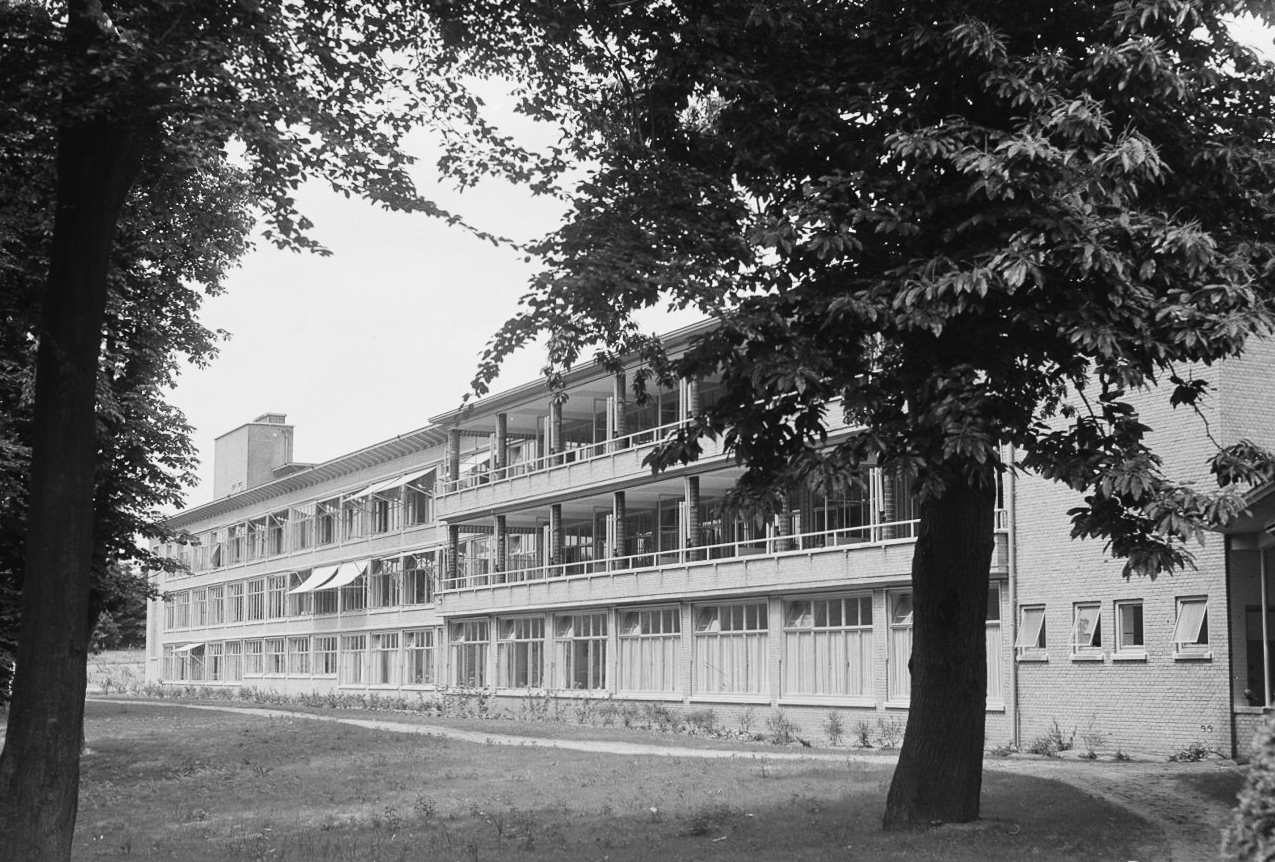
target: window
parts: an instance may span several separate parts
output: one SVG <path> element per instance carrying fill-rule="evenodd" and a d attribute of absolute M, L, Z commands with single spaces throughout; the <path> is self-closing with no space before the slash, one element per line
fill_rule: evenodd
<path fill-rule="evenodd" d="M 766 603 L 698 607 L 695 611 L 695 629 L 693 635 L 693 690 L 698 693 L 764 693 L 767 689 L 766 657 L 768 624 L 768 613 Z"/>
<path fill-rule="evenodd" d="M 243 582 L 226 584 L 226 612 L 227 622 L 234 623 L 243 622 L 245 618 L 245 586 Z"/>
<path fill-rule="evenodd" d="M 367 587 L 366 574 L 362 571 L 352 582 L 339 588 L 340 596 L 340 607 L 342 612 L 361 610 L 367 608 Z M 318 592 L 325 592 L 321 588 Z"/>
<path fill-rule="evenodd" d="M 338 611 L 339 591 L 318 589 L 312 592 L 311 604 L 314 615 L 325 615 L 336 614 Z"/>
<path fill-rule="evenodd" d="M 284 675 L 287 669 L 285 648 L 286 642 L 284 638 L 270 638 L 265 641 L 266 647 L 266 673 L 272 675 Z"/>
<path fill-rule="evenodd" d="M 314 534 L 315 528 L 315 504 L 307 504 L 307 505 L 292 508 L 289 518 L 291 537 L 291 549 L 296 550 L 306 550 L 315 544 Z"/>
<path fill-rule="evenodd" d="M 911 593 L 887 594 L 887 601 L 890 611 L 888 630 L 888 699 L 895 701 L 910 701 L 911 673 L 909 666 L 912 652 L 913 630 L 913 605 Z"/>
<path fill-rule="evenodd" d="M 1094 603 L 1074 604 L 1073 611 L 1073 623 L 1070 635 L 1071 648 L 1073 655 L 1086 656 L 1100 655 L 1102 645 L 1100 605 Z"/>
<path fill-rule="evenodd" d="M 424 630 L 408 631 L 404 633 L 404 685 L 433 685 L 435 677 L 435 654 L 436 632 L 430 628 Z"/>
<path fill-rule="evenodd" d="M 242 680 L 243 674 L 243 643 L 239 641 L 225 642 L 224 648 L 225 662 L 225 674 L 224 681 L 229 682 L 237 682 Z"/>
<path fill-rule="evenodd" d="M 206 680 L 214 682 L 224 681 L 226 677 L 226 668 L 224 654 L 224 643 L 208 643 L 206 647 Z"/>
<path fill-rule="evenodd" d="M 872 600 L 870 595 L 843 598 L 800 600 L 787 602 L 784 620 L 784 654 L 783 693 L 843 696 L 869 696 L 872 692 Z"/>
<path fill-rule="evenodd" d="M 399 685 L 399 634 L 395 632 L 371 634 L 370 670 L 368 682 L 374 685 Z"/>
<path fill-rule="evenodd" d="M 342 523 L 342 538 L 347 541 L 364 537 L 367 533 L 367 498 L 358 498 L 356 499 L 348 499 L 343 502 L 341 511 Z"/>
<path fill-rule="evenodd" d="M 337 528 L 340 509 L 340 498 L 333 498 L 328 500 L 317 503 L 315 511 L 315 545 L 320 546 L 336 543 L 338 536 Z"/>
<path fill-rule="evenodd" d="M 1193 654 L 1200 655 L 1207 653 L 1209 642 L 1207 604 L 1207 597 L 1192 597 L 1177 599 L 1177 620 L 1174 631 L 1173 642 L 1175 653 L 1187 655 Z"/>
<path fill-rule="evenodd" d="M 560 688 L 576 690 L 602 690 L 606 688 L 606 667 L 607 621 L 605 612 L 562 616 L 556 617 L 556 657 L 559 676 L 558 683 Z"/>
<path fill-rule="evenodd" d="M 237 524 L 227 528 L 226 535 L 225 550 L 226 564 L 233 565 L 244 561 L 245 543 L 245 525 Z"/>
<path fill-rule="evenodd" d="M 247 582 L 247 609 L 246 620 L 251 621 L 257 621 L 265 619 L 265 578 L 259 578 Z"/>
<path fill-rule="evenodd" d="M 307 675 L 311 674 L 310 665 L 310 639 L 306 637 L 289 637 L 287 644 L 288 675 Z"/>
<path fill-rule="evenodd" d="M 313 590 L 299 593 L 291 592 L 307 580 L 309 571 L 291 572 L 288 577 L 287 590 L 287 613 L 288 617 L 309 616 L 312 612 Z"/>
<path fill-rule="evenodd" d="M 369 497 L 367 501 L 367 513 L 370 524 L 370 533 L 375 534 L 380 534 L 388 532 L 395 532 L 401 529 L 402 511 L 401 488 L 392 488 Z"/>
<path fill-rule="evenodd" d="M 271 619 L 283 618 L 286 614 L 287 606 L 288 574 L 271 576 L 267 580 L 267 601 L 266 605 L 267 617 Z"/>
<path fill-rule="evenodd" d="M 624 611 L 620 613 L 619 642 L 619 689 L 627 691 L 658 692 L 677 692 L 681 690 L 681 614 L 678 608 Z"/>
<path fill-rule="evenodd" d="M 1028 657 L 1033 654 L 1042 653 L 1046 648 L 1047 643 L 1046 638 L 1045 607 L 1041 605 L 1020 607 L 1020 623 L 1015 646 L 1018 650 L 1020 657 Z"/>
<path fill-rule="evenodd" d="M 407 555 L 404 559 L 402 602 L 406 604 L 424 604 L 433 602 L 434 577 L 437 570 L 436 552 L 431 551 Z"/>
<path fill-rule="evenodd" d="M 406 511 L 406 520 L 409 525 L 417 525 L 429 523 L 432 519 L 432 497 L 435 474 L 432 470 L 424 476 L 407 484 L 403 489 L 404 502 Z"/>
<path fill-rule="evenodd" d="M 315 636 L 313 640 L 312 667 L 314 675 L 325 676 L 336 676 L 338 671 L 338 638 L 334 636 Z"/>
<path fill-rule="evenodd" d="M 340 676 L 339 683 L 343 685 L 359 685 L 365 683 L 365 661 L 367 646 L 367 635 L 347 635 L 341 637 L 340 668 Z"/>
<path fill-rule="evenodd" d="M 189 624 L 192 626 L 203 626 L 207 624 L 207 590 L 204 588 L 191 591 Z"/>
<path fill-rule="evenodd" d="M 1002 636 L 1001 629 L 1001 592 L 998 584 L 989 584 L 985 634 L 986 639 L 987 703 L 999 705 L 1003 704 Z"/>
<path fill-rule="evenodd" d="M 501 620 L 498 624 L 499 639 L 497 646 L 497 686 L 507 688 L 542 688 L 544 683 L 544 619 L 540 617 Z"/>
<path fill-rule="evenodd" d="M 1117 653 L 1137 654 L 1145 657 L 1145 649 L 1143 619 L 1143 604 L 1141 600 L 1116 602 L 1114 606 L 1115 628 L 1115 648 Z"/>
<path fill-rule="evenodd" d="M 225 610 L 224 589 L 222 585 L 207 587 L 207 621 L 209 625 L 220 625 L 225 623 Z"/>
<path fill-rule="evenodd" d="M 276 556 L 284 553 L 286 548 L 285 544 L 286 530 L 289 512 L 285 510 L 267 515 L 266 534 L 266 552 L 268 556 Z"/>
<path fill-rule="evenodd" d="M 172 602 L 173 609 L 172 628 L 185 628 L 190 626 L 190 591 L 181 591 L 174 594 Z"/>
<path fill-rule="evenodd" d="M 250 640 L 244 642 L 244 675 L 262 675 L 265 669 L 264 658 L 264 644 L 262 640 Z"/>
<path fill-rule="evenodd" d="M 249 521 L 247 525 L 247 546 L 246 559 L 250 561 L 265 558 L 267 545 L 267 519 L 263 517 Z"/>
<path fill-rule="evenodd" d="M 488 625 L 487 621 L 470 621 L 451 625 L 451 649 L 453 684 L 462 687 L 481 688 L 486 686 L 486 659 L 489 640 Z"/>
<path fill-rule="evenodd" d="M 374 608 L 394 607 L 400 604 L 401 567 L 399 557 L 372 560 L 368 588 L 368 606 Z"/>

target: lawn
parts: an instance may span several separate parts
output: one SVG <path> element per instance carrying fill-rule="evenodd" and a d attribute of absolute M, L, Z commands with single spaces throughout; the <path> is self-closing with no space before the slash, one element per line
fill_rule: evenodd
<path fill-rule="evenodd" d="M 612 860 L 946 860 L 1120 860 L 1166 857 L 1158 832 L 1131 815 L 1058 783 L 1032 777 L 987 773 L 983 805 L 984 822 L 902 835 L 881 833 L 878 823 L 890 774 L 890 763 L 769 761 L 749 755 L 736 760 L 605 755 L 535 747 L 478 745 L 430 737 L 401 735 L 312 720 L 235 715 L 148 704 L 112 704 L 89 701 L 76 859 L 155 858 L 190 860 L 458 860 Z"/>

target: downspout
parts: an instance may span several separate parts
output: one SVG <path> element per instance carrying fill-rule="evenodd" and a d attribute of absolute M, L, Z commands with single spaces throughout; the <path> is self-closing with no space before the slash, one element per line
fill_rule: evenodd
<path fill-rule="evenodd" d="M 1008 555 L 1009 639 L 1011 650 L 1008 706 L 1013 746 L 1020 749 L 1021 732 L 1020 728 L 1017 649 L 1013 645 L 1017 643 L 1018 605 L 1017 551 L 1016 538 L 1016 502 L 1017 488 L 1016 475 L 1012 469 L 1014 462 L 1014 448 L 1011 444 L 1008 448 L 1008 461 L 1011 467 L 1007 472 L 1006 515 L 1007 523 L 1006 538 Z"/>
<path fill-rule="evenodd" d="M 1268 610 L 1267 555 L 1265 549 L 1259 549 L 1259 567 L 1262 641 L 1263 647 L 1263 668 L 1264 704 L 1268 709 L 1272 704 L 1271 675 L 1271 661 L 1268 625 Z"/>

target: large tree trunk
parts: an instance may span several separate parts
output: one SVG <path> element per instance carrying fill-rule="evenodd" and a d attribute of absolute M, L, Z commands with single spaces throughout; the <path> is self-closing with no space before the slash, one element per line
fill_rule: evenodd
<path fill-rule="evenodd" d="M 887 799 L 884 828 L 905 829 L 940 822 L 968 822 L 979 817 L 986 705 L 986 615 L 991 560 L 994 548 L 995 491 L 992 487 L 972 488 L 963 477 L 951 475 L 944 496 L 921 504 L 919 532 L 912 567 L 913 611 L 913 644 L 911 662 L 911 702 L 904 740 Z"/>
<path fill-rule="evenodd" d="M 95 401 L 111 242 L 122 204 L 138 173 L 141 157 L 141 136 L 104 118 L 59 132 L 57 159 L 56 211 L 37 358 L 29 512 L 16 673 L 4 749 L 0 756 L 0 859 L 29 861 L 69 860 L 76 817 L 90 619 L 90 602 L 96 439 Z"/>

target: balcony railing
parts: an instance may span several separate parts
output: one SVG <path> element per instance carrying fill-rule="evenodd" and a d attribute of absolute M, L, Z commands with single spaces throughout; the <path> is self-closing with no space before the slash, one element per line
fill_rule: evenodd
<path fill-rule="evenodd" d="M 602 458 L 615 453 L 663 441 L 671 433 L 685 423 L 676 422 L 640 431 L 613 439 L 575 447 L 568 450 L 518 462 L 498 468 L 489 467 L 471 472 L 456 479 L 438 483 L 437 494 L 441 496 L 488 484 L 506 481 L 519 477 L 548 471 L 569 463 L 581 463 Z"/>
<path fill-rule="evenodd" d="M 776 534 L 709 545 L 662 550 L 608 558 L 517 568 L 506 571 L 469 571 L 453 579 L 444 579 L 442 587 L 445 592 L 561 578 L 584 577 L 617 572 L 797 552 L 806 552 L 850 546 L 870 546 L 915 539 L 917 520 L 908 520 L 784 536 Z M 482 563 L 474 568 L 485 568 L 490 561 L 485 559 L 475 563 Z"/>

